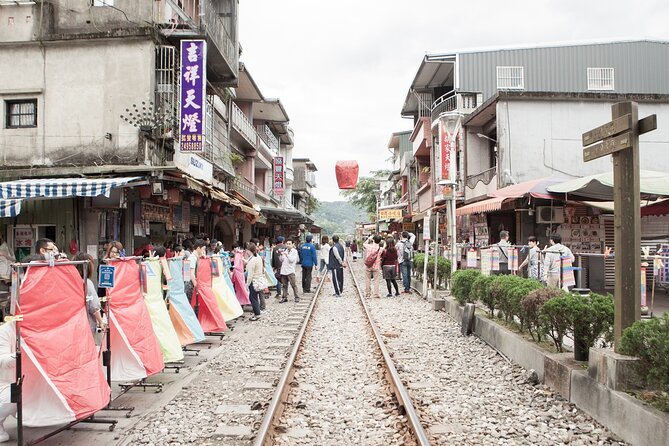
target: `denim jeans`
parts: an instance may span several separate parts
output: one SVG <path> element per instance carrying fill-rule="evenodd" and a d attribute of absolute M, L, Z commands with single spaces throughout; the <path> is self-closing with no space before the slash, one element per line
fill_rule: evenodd
<path fill-rule="evenodd" d="M 402 277 L 403 284 L 404 290 L 408 292 L 411 291 L 411 269 L 412 265 L 410 261 L 403 261 L 400 265 L 400 270 Z"/>
<path fill-rule="evenodd" d="M 258 316 L 259 314 L 260 316 L 260 298 L 259 294 L 254 288 L 252 284 L 249 287 L 249 297 L 253 310 L 254 315 Z"/>

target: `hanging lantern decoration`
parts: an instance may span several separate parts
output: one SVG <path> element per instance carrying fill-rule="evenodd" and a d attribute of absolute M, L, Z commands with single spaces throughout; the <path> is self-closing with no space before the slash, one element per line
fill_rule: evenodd
<path fill-rule="evenodd" d="M 210 208 L 211 213 L 218 213 L 221 207 L 221 206 L 220 202 L 213 201 L 211 205 L 211 210 Z"/>
<path fill-rule="evenodd" d="M 357 161 L 353 160 L 341 160 L 336 163 L 335 169 L 339 189 L 356 189 L 357 184 L 359 169 Z"/>

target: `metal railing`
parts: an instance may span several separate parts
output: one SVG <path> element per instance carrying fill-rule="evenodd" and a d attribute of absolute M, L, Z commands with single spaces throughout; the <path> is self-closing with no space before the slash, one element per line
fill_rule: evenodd
<path fill-rule="evenodd" d="M 239 192 L 243 196 L 253 203 L 254 201 L 255 203 L 256 185 L 252 184 L 245 179 L 241 179 L 237 177 L 232 179 L 229 185 L 230 189 Z"/>
<path fill-rule="evenodd" d="M 203 12 L 202 19 L 202 24 L 205 32 L 209 34 L 225 58 L 231 68 L 233 73 L 237 73 L 238 69 L 238 62 L 237 46 L 231 37 L 225 25 L 219 16 L 219 12 L 215 9 L 213 0 L 200 0 L 200 7 Z"/>
<path fill-rule="evenodd" d="M 267 125 L 264 124 L 257 127 L 257 132 L 261 140 L 263 140 L 267 145 L 276 157 L 279 149 L 279 142 L 275 135 L 271 131 Z"/>
<path fill-rule="evenodd" d="M 474 175 L 467 176 L 466 183 L 467 187 L 471 188 L 471 189 L 475 188 L 478 183 L 482 182 L 486 185 L 490 184 L 490 183 L 495 176 L 497 171 L 497 165 L 485 170 L 484 171 Z"/>
<path fill-rule="evenodd" d="M 240 108 L 233 102 L 232 105 L 232 122 L 233 126 L 239 133 L 243 135 L 246 140 L 252 145 L 256 147 L 258 135 L 255 128 L 251 122 L 244 114 Z"/>
<path fill-rule="evenodd" d="M 472 111 L 478 107 L 478 95 L 473 93 L 456 93 L 453 91 L 444 94 L 433 102 L 431 108 L 431 117 L 432 121 L 438 119 L 441 113 L 453 111 L 461 111 L 468 113 Z"/>
<path fill-rule="evenodd" d="M 430 104 L 432 101 L 432 93 L 419 93 L 412 90 L 412 93 L 416 98 L 418 106 L 418 117 L 431 117 L 431 108 Z"/>

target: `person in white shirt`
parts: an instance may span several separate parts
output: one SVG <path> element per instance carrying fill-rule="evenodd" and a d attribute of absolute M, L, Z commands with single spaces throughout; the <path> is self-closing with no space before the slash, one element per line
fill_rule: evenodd
<path fill-rule="evenodd" d="M 246 266 L 246 270 L 247 274 L 246 283 L 249 289 L 249 298 L 255 315 L 249 319 L 253 321 L 258 320 L 261 312 L 259 291 L 254 288 L 254 280 L 259 281 L 265 277 L 265 271 L 262 259 L 257 252 L 257 247 L 255 243 L 249 243 L 247 250 L 252 254 Z"/>
<path fill-rule="evenodd" d="M 564 281 L 564 277 L 562 277 L 562 265 L 561 258 L 565 257 L 570 259 L 574 263 L 575 257 L 569 248 L 561 244 L 561 236 L 558 234 L 552 234 L 549 239 L 551 246 L 545 250 L 545 254 L 543 268 L 543 278 L 548 287 L 559 288 Z M 565 291 L 568 291 L 568 287 L 562 286 Z M 573 275 L 573 270 L 568 273 Z"/>
<path fill-rule="evenodd" d="M 328 264 L 329 260 L 329 256 L 331 247 L 329 244 L 329 240 L 328 236 L 321 236 L 321 245 L 319 251 L 319 261 L 318 280 L 321 280 L 321 276 L 323 277 L 327 277 Z"/>
<path fill-rule="evenodd" d="M 295 302 L 299 302 L 299 296 L 296 283 L 295 276 L 296 265 L 299 258 L 298 252 L 294 247 L 292 241 L 289 240 L 285 242 L 285 248 L 281 253 L 281 265 L 280 274 L 282 285 L 282 298 L 280 303 L 285 303 L 288 299 L 288 284 L 289 282 L 293 290 Z"/>
<path fill-rule="evenodd" d="M 15 416 L 16 410 L 16 405 L 11 402 L 11 384 L 16 381 L 16 374 L 15 370 L 16 364 L 16 354 L 15 350 L 16 344 L 16 329 L 14 321 L 0 325 L 0 442 L 5 442 L 9 440 L 10 436 L 4 429 L 4 421 L 10 415 Z"/>

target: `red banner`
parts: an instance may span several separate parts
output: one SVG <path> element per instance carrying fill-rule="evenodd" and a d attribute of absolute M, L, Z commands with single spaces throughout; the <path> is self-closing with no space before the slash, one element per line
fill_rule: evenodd
<path fill-rule="evenodd" d="M 283 195 L 285 191 L 285 172 L 284 157 L 275 157 L 273 161 L 273 187 L 275 195 Z"/>
<path fill-rule="evenodd" d="M 446 130 L 443 121 L 440 121 L 439 125 L 440 127 L 440 136 L 441 158 L 441 179 L 445 180 L 449 180 L 449 175 L 451 159 L 451 145 L 450 136 Z"/>

